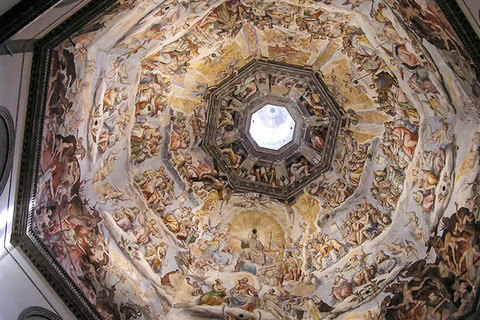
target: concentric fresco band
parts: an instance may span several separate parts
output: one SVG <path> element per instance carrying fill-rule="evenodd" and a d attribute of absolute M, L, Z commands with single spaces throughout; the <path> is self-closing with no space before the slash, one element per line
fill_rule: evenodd
<path fill-rule="evenodd" d="M 469 33 L 456 34 L 458 20 L 442 12 L 444 1 L 386 0 L 283 1 L 269 2 L 242 0 L 185 1 L 94 1 L 37 43 L 34 54 L 12 240 L 22 249 L 79 319 L 202 319 L 206 318 L 255 319 L 449 319 L 478 317 L 480 258 L 480 193 L 480 89 L 476 59 Z"/>

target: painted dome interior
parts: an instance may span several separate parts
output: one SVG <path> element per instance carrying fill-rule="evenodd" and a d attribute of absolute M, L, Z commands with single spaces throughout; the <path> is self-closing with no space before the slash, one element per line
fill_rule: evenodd
<path fill-rule="evenodd" d="M 320 76 L 305 67 L 260 59 L 251 61 L 219 84 L 210 88 L 206 95 L 208 101 L 207 118 L 201 145 L 206 152 L 215 161 L 220 173 L 225 175 L 231 188 L 237 191 L 261 193 L 279 200 L 291 201 L 302 192 L 306 185 L 331 169 L 338 135 L 345 118 Z"/>
<path fill-rule="evenodd" d="M 465 313 L 475 293 L 480 253 L 479 212 L 480 92 L 473 63 L 437 4 L 433 0 L 217 1 L 124 1 L 115 3 L 51 50 L 32 230 L 103 318 L 196 319 L 225 317 L 251 319 L 437 319 Z"/>

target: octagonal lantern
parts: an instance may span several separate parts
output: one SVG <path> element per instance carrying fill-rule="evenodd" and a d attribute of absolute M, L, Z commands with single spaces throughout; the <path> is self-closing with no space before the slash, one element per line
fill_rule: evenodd
<path fill-rule="evenodd" d="M 207 121 L 202 146 L 207 153 L 213 158 L 234 189 L 238 191 L 262 193 L 278 199 L 289 200 L 299 194 L 308 183 L 315 179 L 322 173 L 330 169 L 336 141 L 342 122 L 342 114 L 320 77 L 312 71 L 302 67 L 275 62 L 259 60 L 250 62 L 237 73 L 224 80 L 218 85 L 209 89 Z"/>
<path fill-rule="evenodd" d="M 274 150 L 278 150 L 287 144 L 292 141 L 295 126 L 295 122 L 294 120 L 286 108 L 270 104 L 269 103 L 254 113 L 252 115 L 250 120 L 249 133 L 252 139 L 259 147 Z"/>

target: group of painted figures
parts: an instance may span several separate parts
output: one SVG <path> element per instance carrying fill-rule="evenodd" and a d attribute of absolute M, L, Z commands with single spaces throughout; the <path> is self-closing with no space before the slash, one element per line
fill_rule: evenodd
<path fill-rule="evenodd" d="M 449 123 L 448 117 L 457 111 L 433 58 L 423 46 L 422 39 L 437 47 L 438 59 L 445 59 L 475 106 L 476 79 L 463 51 L 437 7 L 428 1 L 421 5 L 411 0 L 387 1 L 340 1 L 342 7 L 369 11 L 364 18 L 380 28 L 376 34 L 349 23 L 355 15 L 329 7 L 332 1 L 310 6 L 286 3 L 262 3 L 235 0 L 221 3 L 204 14 L 182 22 L 181 15 L 198 15 L 209 7 L 203 2 L 164 4 L 151 13 L 163 22 L 118 41 L 115 46 L 124 55 L 112 60 L 95 91 L 97 97 L 89 101 L 82 78 L 96 73 L 85 50 L 102 28 L 74 37 L 75 47 L 68 40 L 52 52 L 33 221 L 34 231 L 81 291 L 107 320 L 132 315 L 166 319 L 176 302 L 199 314 L 203 312 L 235 314 L 237 309 L 253 314 L 268 313 L 279 319 L 317 319 L 330 314 L 340 315 L 365 303 L 374 315 L 392 319 L 442 318 L 467 309 L 475 291 L 480 254 L 478 224 L 480 197 L 475 193 L 478 183 L 478 135 L 471 141 L 458 141 L 453 129 L 467 122 Z M 205 95 L 207 87 L 234 73 L 246 60 L 239 55 L 230 56 L 234 50 L 247 50 L 251 59 L 267 55 L 269 59 L 302 65 L 309 63 L 321 73 L 347 121 L 339 136 L 331 170 L 309 185 L 297 200 L 283 203 L 259 194 L 239 194 L 229 188 L 227 180 L 200 148 L 207 120 Z M 325 117 L 325 110 L 314 93 L 304 91 L 302 81 L 258 74 L 242 82 L 221 105 L 216 137 L 223 154 L 244 179 L 281 187 L 306 177 L 314 165 L 302 156 L 287 163 L 283 179 L 273 166 L 256 163 L 244 171 L 246 151 L 237 143 L 233 125 L 241 103 L 262 89 L 294 97 L 312 116 Z M 320 125 L 307 133 L 310 147 L 322 151 L 328 132 Z M 165 46 L 141 61 L 137 81 L 128 62 L 158 42 Z M 114 21 L 114 14 L 138 7 L 138 2 L 122 1 L 103 18 L 105 24 Z M 203 65 L 217 71 L 200 75 L 191 86 L 192 67 Z M 349 108 L 362 98 L 368 96 L 370 108 L 356 111 Z M 462 151 L 469 163 L 453 165 L 454 158 Z M 344 74 L 335 75 L 329 69 L 346 64 Z M 259 211 L 270 221 L 254 225 Z M 466 107 L 474 119 L 477 109 Z M 342 49 L 330 52 L 329 43 Z M 371 124 L 373 133 L 364 131 Z M 456 200 L 460 208 L 451 209 Z"/>
<path fill-rule="evenodd" d="M 309 175 L 311 170 L 317 163 L 304 157 L 296 158 L 287 157 L 282 165 L 276 168 L 262 160 L 254 161 L 245 161 L 248 155 L 245 147 L 239 141 L 239 122 L 248 115 L 246 105 L 252 104 L 251 100 L 257 92 L 261 94 L 289 99 L 296 102 L 304 108 L 306 113 L 328 122 L 328 114 L 321 102 L 318 94 L 313 93 L 304 80 L 269 74 L 263 71 L 257 71 L 254 75 L 247 77 L 235 85 L 235 89 L 221 98 L 219 109 L 218 122 L 216 126 L 215 142 L 229 163 L 232 169 L 236 170 L 240 178 L 249 181 L 261 182 L 276 187 L 282 187 L 296 182 Z M 315 149 L 321 156 L 323 151 L 328 132 L 328 123 L 309 127 L 307 134 L 307 145 Z"/>

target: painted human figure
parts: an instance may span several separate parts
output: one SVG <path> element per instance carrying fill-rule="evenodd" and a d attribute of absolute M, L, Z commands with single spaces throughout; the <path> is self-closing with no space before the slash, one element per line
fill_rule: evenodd
<path fill-rule="evenodd" d="M 264 251 L 264 247 L 260 240 L 258 240 L 258 234 L 256 229 L 253 229 L 249 240 L 247 244 L 249 248 L 245 248 L 242 252 L 242 257 L 245 259 L 250 261 L 261 265 L 265 264 L 266 261 Z"/>
<path fill-rule="evenodd" d="M 396 265 L 396 260 L 391 258 L 386 254 L 385 254 L 383 250 L 379 250 L 376 255 L 375 258 L 376 270 L 378 274 L 385 274 L 391 272 Z"/>
<path fill-rule="evenodd" d="M 210 292 L 203 294 L 200 298 L 198 302 L 199 305 L 206 305 L 215 306 L 220 305 L 225 301 L 224 297 L 226 296 L 226 290 L 222 285 L 222 283 L 220 279 L 216 279 L 214 284 L 212 285 L 212 289 Z"/>
<path fill-rule="evenodd" d="M 287 314 L 280 306 L 280 301 L 279 297 L 275 294 L 275 289 L 271 288 L 263 297 L 263 303 L 264 309 L 272 314 L 279 319 L 287 319 L 288 315 Z"/>
<path fill-rule="evenodd" d="M 396 140 L 400 147 L 410 159 L 412 159 L 414 154 L 418 139 L 418 136 L 414 133 L 403 127 L 395 127 L 392 131 L 392 136 L 394 140 Z"/>
<path fill-rule="evenodd" d="M 333 300 L 342 301 L 349 296 L 352 295 L 352 285 L 342 276 L 344 275 L 338 275 L 334 278 L 334 282 L 331 289 L 332 291 L 331 293 Z"/>
<path fill-rule="evenodd" d="M 247 311 L 253 312 L 254 306 L 254 295 L 258 293 L 261 290 L 257 290 L 252 286 L 248 284 L 249 280 L 248 277 L 243 277 L 238 280 L 237 285 L 230 290 L 230 296 L 229 301 L 230 299 L 229 307 L 239 307 Z"/>

